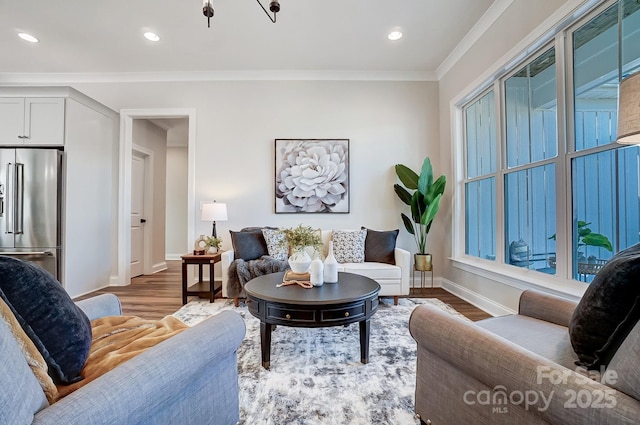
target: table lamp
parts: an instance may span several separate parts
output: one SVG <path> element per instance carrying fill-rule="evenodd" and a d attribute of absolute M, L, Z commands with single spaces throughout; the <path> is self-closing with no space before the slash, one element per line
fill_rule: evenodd
<path fill-rule="evenodd" d="M 640 71 L 623 79 L 620 84 L 619 95 L 618 124 L 618 131 L 617 142 L 623 144 L 640 144 Z"/>
<path fill-rule="evenodd" d="M 217 237 L 216 225 L 216 221 L 228 221 L 227 208 L 226 203 L 219 203 L 215 202 L 203 203 L 202 208 L 201 221 L 213 221 L 212 234 L 213 237 Z"/>

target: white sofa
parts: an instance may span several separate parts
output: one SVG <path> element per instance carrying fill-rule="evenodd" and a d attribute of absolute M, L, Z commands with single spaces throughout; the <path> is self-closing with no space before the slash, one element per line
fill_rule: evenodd
<path fill-rule="evenodd" d="M 395 305 L 400 295 L 408 295 L 410 291 L 411 264 L 409 251 L 396 247 L 394 251 L 395 257 L 395 265 L 374 262 L 352 263 L 339 264 L 338 270 L 342 272 L 347 272 L 366 276 L 374 280 L 381 285 L 380 296 L 393 296 Z M 228 271 L 231 264 L 234 260 L 234 250 L 227 250 L 222 253 L 221 258 L 222 288 L 222 297 L 228 297 L 227 285 L 229 280 L 228 275 Z M 332 235 L 332 230 L 322 230 L 321 232 L 323 241 L 324 255 L 328 254 L 329 245 Z"/>

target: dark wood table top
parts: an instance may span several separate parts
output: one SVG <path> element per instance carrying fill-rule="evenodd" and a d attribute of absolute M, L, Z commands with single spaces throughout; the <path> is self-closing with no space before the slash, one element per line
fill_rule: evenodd
<path fill-rule="evenodd" d="M 181 260 L 188 262 L 201 262 L 206 263 L 212 261 L 212 260 L 219 261 L 221 257 L 222 252 L 221 251 L 211 254 L 208 253 L 195 255 L 193 254 L 186 254 L 181 256 Z"/>
<path fill-rule="evenodd" d="M 254 278 L 245 285 L 245 291 L 250 295 L 262 300 L 284 304 L 315 305 L 337 304 L 346 303 L 374 296 L 380 291 L 380 285 L 374 280 L 361 275 L 343 272 L 338 272 L 338 283 L 326 283 L 322 286 L 305 289 L 298 285 L 292 285 L 280 287 L 275 286 L 282 282 L 284 272 L 264 275 Z"/>

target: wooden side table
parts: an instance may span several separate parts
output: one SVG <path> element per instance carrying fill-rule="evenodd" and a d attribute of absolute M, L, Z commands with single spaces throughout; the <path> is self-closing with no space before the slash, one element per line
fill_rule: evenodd
<path fill-rule="evenodd" d="M 215 289 L 214 274 L 214 267 L 215 263 L 219 262 L 221 258 L 221 253 L 198 255 L 188 254 L 181 256 L 182 262 L 182 299 L 183 305 L 187 303 L 187 297 L 191 295 L 199 296 L 203 298 L 209 297 L 212 304 L 214 302 L 215 294 L 221 291 L 221 286 Z M 198 282 L 189 286 L 187 284 L 187 265 L 198 265 Z M 210 282 L 203 281 L 203 265 L 209 264 Z"/>

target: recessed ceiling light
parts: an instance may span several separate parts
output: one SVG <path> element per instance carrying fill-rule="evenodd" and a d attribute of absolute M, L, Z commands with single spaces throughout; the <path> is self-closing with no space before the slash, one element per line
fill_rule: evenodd
<path fill-rule="evenodd" d="M 403 36 L 402 32 L 398 31 L 394 31 L 388 34 L 388 39 L 393 41 L 398 40 Z"/>
<path fill-rule="evenodd" d="M 144 37 L 149 40 L 155 42 L 160 40 L 160 37 L 156 34 L 152 32 L 146 32 L 145 34 L 144 32 Z"/>
<path fill-rule="evenodd" d="M 37 43 L 39 40 L 35 37 L 29 34 L 25 33 L 18 33 L 18 36 L 22 39 L 29 42 L 33 43 Z"/>

